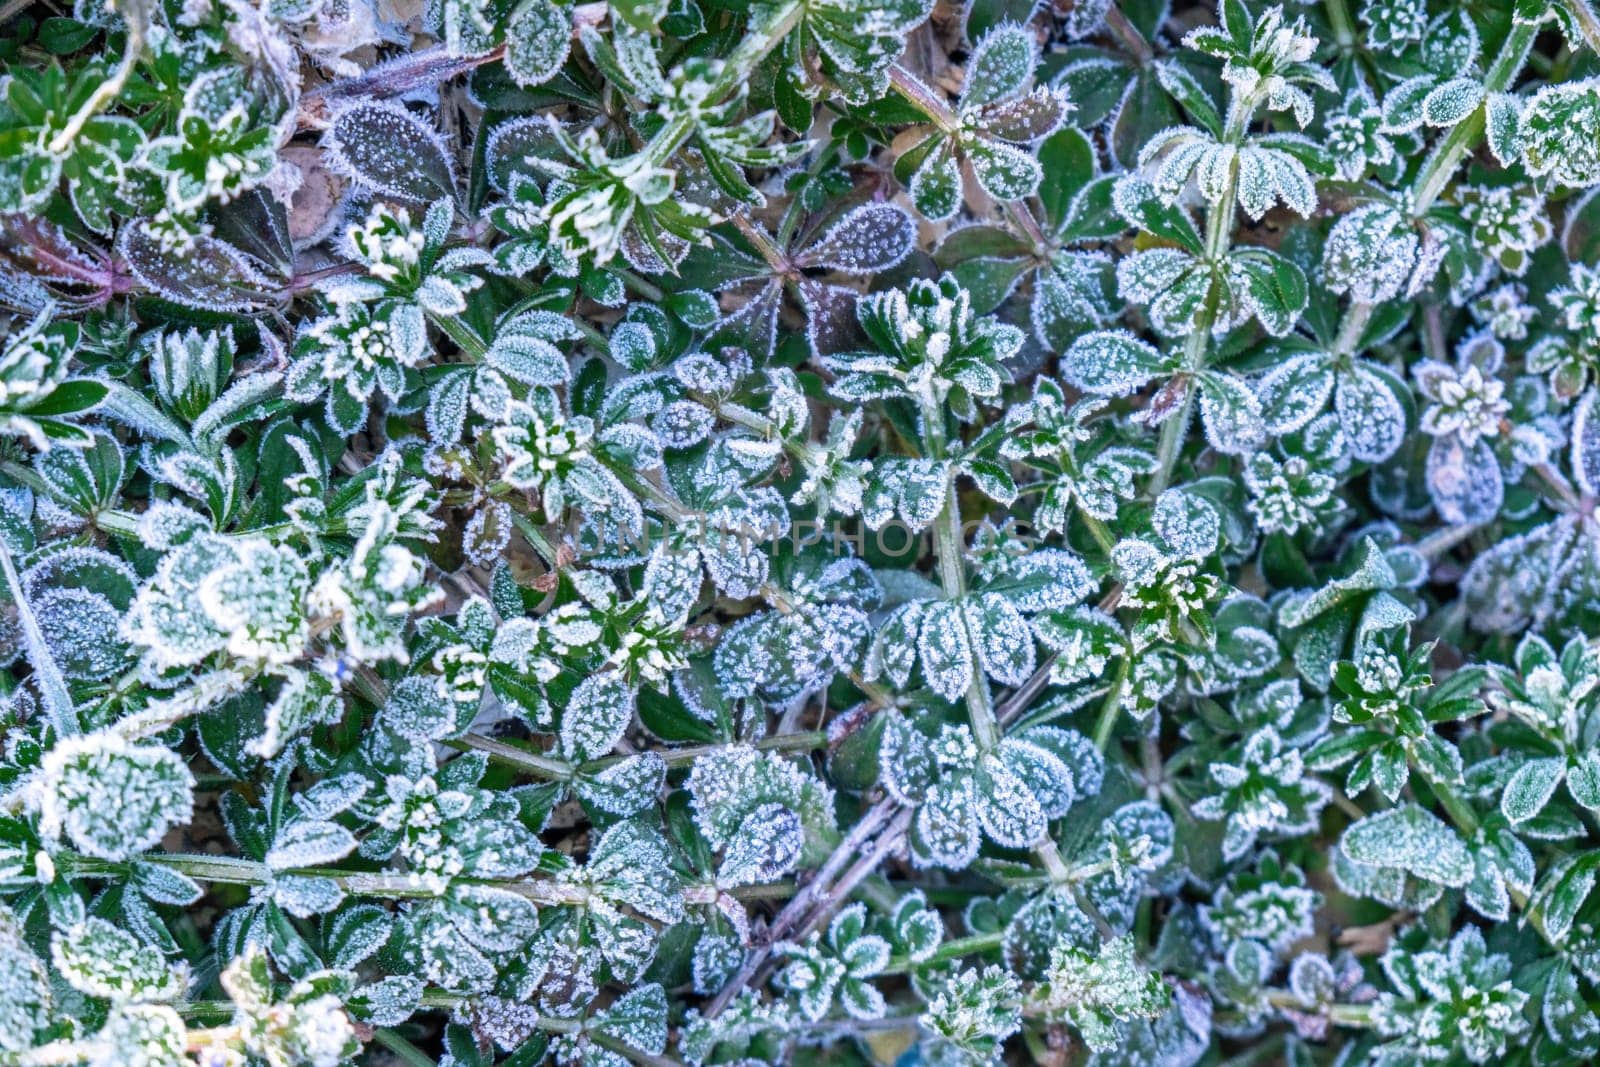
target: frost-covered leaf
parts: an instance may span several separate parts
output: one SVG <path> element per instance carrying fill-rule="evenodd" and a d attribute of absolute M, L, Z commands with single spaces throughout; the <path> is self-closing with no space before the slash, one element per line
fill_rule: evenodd
<path fill-rule="evenodd" d="M 1168 369 L 1170 363 L 1155 348 L 1126 332 L 1102 331 L 1088 334 L 1077 340 L 1063 356 L 1061 373 L 1072 384 L 1085 391 L 1108 396 L 1128 395 Z"/>
<path fill-rule="evenodd" d="M 1233 376 L 1206 371 L 1200 380 L 1202 385 L 1200 411 L 1208 442 L 1221 453 L 1238 455 L 1250 453 L 1265 439 L 1266 431 L 1259 399 L 1241 380 Z"/>
<path fill-rule="evenodd" d="M 788 873 L 799 859 L 803 843 L 803 830 L 798 813 L 778 803 L 767 803 L 753 810 L 741 822 L 739 831 L 730 843 L 718 871 L 718 883 L 728 887 L 776 881 Z"/>
<path fill-rule="evenodd" d="M 580 761 L 599 758 L 610 753 L 631 722 L 634 710 L 634 694 L 620 672 L 608 671 L 591 675 L 575 689 L 561 715 L 561 749 L 569 758 Z"/>
<path fill-rule="evenodd" d="M 45 756 L 30 798 L 38 813 L 41 831 L 49 837 L 64 833 L 74 848 L 88 855 L 111 860 L 123 860 L 155 846 L 172 826 L 187 823 L 193 811 L 193 777 L 184 762 L 172 751 L 159 744 L 135 745 L 112 733 L 104 732 L 60 740 Z"/>
<path fill-rule="evenodd" d="M 92 917 L 57 934 L 51 943 L 51 955 L 58 971 L 75 990 L 91 996 L 119 1001 L 162 1002 L 174 1000 L 182 995 L 186 978 L 185 970 L 170 966 L 159 950 L 152 946 L 142 944 L 131 934 L 98 917 Z"/>
<path fill-rule="evenodd" d="M 334 864 L 355 850 L 357 842 L 349 830 L 339 824 L 327 821 L 305 819 L 292 822 L 279 833 L 265 858 L 267 865 L 274 870 L 323 866 Z"/>
<path fill-rule="evenodd" d="M 808 265 L 855 274 L 867 274 L 889 270 L 904 260 L 915 245 L 915 226 L 910 215 L 897 206 L 886 203 L 874 203 L 856 207 L 844 215 L 804 251 L 802 261 Z"/>
<path fill-rule="evenodd" d="M 929 607 L 923 614 L 917 646 L 919 662 L 929 687 L 946 700 L 959 701 L 972 681 L 974 673 L 973 651 L 960 603 L 939 603 Z"/>
<path fill-rule="evenodd" d="M 331 166 L 374 193 L 430 204 L 455 192 L 454 167 L 442 140 L 426 122 L 402 105 L 390 101 L 366 100 L 341 108 L 332 119 L 323 142 Z"/>
<path fill-rule="evenodd" d="M 1584 189 L 1600 182 L 1600 80 L 1592 80 L 1545 86 L 1534 93 L 1523 108 L 1520 127 L 1523 160 L 1531 173 L 1537 175 L 1550 174 L 1563 184 Z"/>
<path fill-rule="evenodd" d="M 570 51 L 571 38 L 571 14 L 567 8 L 553 0 L 524 0 L 513 11 L 506 23 L 504 64 L 514 83 L 525 88 L 541 84 L 553 78 L 565 63 Z"/>
<path fill-rule="evenodd" d="M 1414 804 L 1409 803 L 1364 818 L 1349 826 L 1340 842 L 1350 859 L 1363 864 L 1404 870 L 1420 878 L 1454 887 L 1465 886 L 1473 874 L 1470 854 L 1455 832 L 1437 817 Z"/>
<path fill-rule="evenodd" d="M 993 103 L 1017 95 L 1032 81 L 1038 50 L 1034 35 L 1024 26 L 1014 23 L 1003 23 L 990 30 L 975 46 L 969 59 L 962 97 L 963 105 L 969 107 Z"/>
<path fill-rule="evenodd" d="M 1517 769 L 1505 786 L 1500 803 L 1502 813 L 1514 824 L 1525 822 L 1539 814 L 1550 800 L 1563 779 L 1566 769 L 1564 758 L 1555 757 L 1530 760 Z"/>
<path fill-rule="evenodd" d="M 209 312 L 238 311 L 269 302 L 277 288 L 240 250 L 220 239 L 200 233 L 183 245 L 174 245 L 156 233 L 153 227 L 141 219 L 123 227 L 117 246 L 130 271 L 140 283 L 165 298 L 185 306 Z"/>

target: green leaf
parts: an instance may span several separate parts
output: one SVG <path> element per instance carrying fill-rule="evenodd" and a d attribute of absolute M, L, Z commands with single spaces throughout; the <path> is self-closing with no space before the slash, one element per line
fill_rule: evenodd
<path fill-rule="evenodd" d="M 1552 757 L 1530 760 L 1519 767 L 1506 786 L 1501 798 L 1500 809 L 1510 822 L 1515 824 L 1527 821 L 1542 811 L 1563 779 L 1566 765 L 1564 757 Z"/>
<path fill-rule="evenodd" d="M 1349 858 L 1361 864 L 1403 870 L 1424 880 L 1458 888 L 1466 885 L 1473 877 L 1473 865 L 1470 854 L 1456 832 L 1435 816 L 1411 802 L 1364 818 L 1347 828 L 1341 840 L 1341 846 Z"/>
<path fill-rule="evenodd" d="M 572 32 L 570 9 L 551 0 L 521 0 L 506 22 L 504 64 L 513 81 L 520 87 L 526 88 L 544 83 L 554 77 L 565 63 L 570 52 Z"/>

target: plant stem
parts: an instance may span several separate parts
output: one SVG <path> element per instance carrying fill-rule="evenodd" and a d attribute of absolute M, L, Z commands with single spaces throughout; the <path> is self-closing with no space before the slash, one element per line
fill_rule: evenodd
<path fill-rule="evenodd" d="M 482 359 L 487 351 L 487 346 L 470 327 L 458 318 L 430 313 L 428 318 L 467 355 L 475 359 Z"/>
<path fill-rule="evenodd" d="M 1102 551 L 1109 555 L 1116 544 L 1116 537 L 1104 521 L 1091 514 L 1080 505 L 1078 509 L 1079 515 L 1095 541 Z"/>
<path fill-rule="evenodd" d="M 897 62 L 889 69 L 891 87 L 907 101 L 924 114 L 933 125 L 948 136 L 960 131 L 960 120 L 953 110 L 935 91 L 903 65 Z"/>
<path fill-rule="evenodd" d="M 612 267 L 611 271 L 621 278 L 625 286 L 646 299 L 656 303 L 663 300 L 666 294 L 659 287 L 648 281 L 635 272 L 627 269 Z"/>
<path fill-rule="evenodd" d="M 1107 7 L 1104 17 L 1107 28 L 1127 50 L 1139 66 L 1148 65 L 1154 57 L 1153 50 L 1142 34 L 1119 8 L 1114 1 Z"/>
<path fill-rule="evenodd" d="M 1468 803 L 1457 793 L 1452 785 L 1423 772 L 1431 788 L 1442 807 L 1461 831 L 1469 838 L 1476 834 L 1480 825 L 1478 818 Z"/>
<path fill-rule="evenodd" d="M 1052 653 L 1041 662 L 1031 676 L 1008 697 L 996 710 L 996 720 L 1002 728 L 1024 712 L 1038 694 L 1048 687 L 1058 654 Z"/>
<path fill-rule="evenodd" d="M 1358 1028 L 1369 1028 L 1374 1025 L 1371 1015 L 1371 1005 L 1359 1004 L 1330 1004 L 1325 1009 L 1326 1017 L 1336 1025 Z M 1306 1006 L 1289 990 L 1265 990 L 1265 995 L 1267 1002 L 1275 1007 L 1284 1008 L 1302 1012 L 1306 1011 Z"/>
<path fill-rule="evenodd" d="M 793 265 L 789 263 L 781 248 L 770 239 L 763 229 L 750 220 L 744 212 L 731 214 L 729 220 L 755 249 L 767 266 L 776 274 L 786 274 L 793 270 Z"/>
<path fill-rule="evenodd" d="M 941 586 L 946 600 L 960 604 L 965 598 L 964 543 L 961 527 L 961 519 L 954 478 L 947 484 L 945 505 L 933 527 L 935 552 Z M 981 670 L 975 666 L 966 693 L 967 709 L 975 740 L 983 751 L 991 750 L 998 744 L 1000 735 L 991 704 L 988 686 Z M 928 458 L 943 461 L 947 448 L 943 410 L 931 393 L 926 392 L 919 398 Z M 974 647 L 976 636 L 966 624 L 964 613 L 960 613 L 960 624 L 966 628 L 969 647 Z"/>
<path fill-rule="evenodd" d="M 767 929 L 762 944 L 749 953 L 742 967 L 704 1008 L 704 1018 L 715 1019 L 739 992 L 746 988 L 765 967 L 776 943 L 809 920 L 810 913 L 832 911 L 843 899 L 834 892 L 834 880 L 850 861 L 895 815 L 898 805 L 890 798 L 875 804 L 865 812 L 810 880 L 777 915 Z"/>
<path fill-rule="evenodd" d="M 373 1032 L 373 1041 L 393 1054 L 399 1061 L 412 1067 L 437 1067 L 436 1062 L 407 1040 L 392 1030 L 380 1027 Z"/>
<path fill-rule="evenodd" d="M 1358 350 L 1360 340 L 1375 309 L 1373 305 L 1364 303 L 1355 303 L 1350 306 L 1343 317 L 1333 347 L 1333 354 L 1340 359 L 1351 356 Z"/>
<path fill-rule="evenodd" d="M 1177 412 L 1166 419 L 1162 426 L 1156 453 L 1157 469 L 1152 479 L 1149 491 L 1152 498 L 1159 497 L 1170 484 L 1182 447 L 1191 415 L 1196 386 L 1190 383 Z"/>
<path fill-rule="evenodd" d="M 1412 186 L 1412 216 L 1419 219 L 1442 194 L 1463 159 L 1484 132 L 1486 123 L 1486 103 L 1480 103 L 1472 114 L 1452 128 L 1424 162 Z M 1514 20 L 1510 31 L 1484 79 L 1485 96 L 1509 89 L 1526 61 L 1539 27 Z M 1334 346 L 1335 357 L 1348 357 L 1356 353 L 1359 340 L 1375 309 L 1372 305 L 1357 302 L 1350 305 L 1345 312 Z"/>
<path fill-rule="evenodd" d="M 46 151 L 55 156 L 65 155 L 85 126 L 115 100 L 125 86 L 144 48 L 150 13 L 145 0 L 116 0 L 111 5 L 122 14 L 127 31 L 122 57 L 116 70 L 99 86 L 49 142 Z"/>
<path fill-rule="evenodd" d="M 1231 164 L 1222 195 L 1210 208 L 1202 256 L 1211 274 L 1207 294 L 1185 343 L 1181 372 L 1192 376 L 1205 368 L 1212 329 L 1215 324 L 1224 285 L 1224 261 L 1231 246 L 1237 193 L 1238 163 L 1235 159 Z M 1159 497 L 1171 483 L 1182 449 L 1199 385 L 1191 376 L 1177 411 L 1163 422 L 1157 449 L 1157 469 L 1149 486 L 1151 498 Z M 1224 132 L 1224 142 L 1235 147 L 1242 144 L 1257 103 L 1253 96 L 1233 101 Z"/>
<path fill-rule="evenodd" d="M 707 105 L 720 101 L 747 79 L 761 60 L 795 28 L 805 13 L 805 4 L 800 0 L 787 0 L 780 6 L 770 10 L 764 25 L 749 25 L 741 42 L 723 62 L 723 69 L 707 93 Z M 694 134 L 698 127 L 694 114 L 685 114 L 675 118 L 660 129 L 642 151 L 648 166 L 663 167 Z"/>
<path fill-rule="evenodd" d="M 512 513 L 513 524 L 548 567 L 555 568 L 560 554 L 558 550 L 532 520 L 513 508 Z"/>
<path fill-rule="evenodd" d="M 337 868 L 314 867 L 273 870 L 265 863 L 234 856 L 190 853 L 152 852 L 138 855 L 135 862 L 163 866 L 201 882 L 252 887 L 267 885 L 277 877 L 292 876 L 330 879 L 349 895 L 387 899 L 430 899 L 441 895 L 415 881 L 409 873 L 390 871 L 348 871 Z M 551 879 L 530 877 L 499 879 L 457 877 L 451 884 L 485 886 L 510 891 L 544 906 L 574 905 L 585 908 L 590 902 L 590 890 Z M 795 889 L 792 881 L 750 884 L 726 891 L 712 883 L 682 885 L 683 897 L 695 903 L 710 903 L 723 893 L 739 899 L 759 900 L 788 897 Z M 128 863 L 102 860 L 73 853 L 60 853 L 54 859 L 59 871 L 70 877 L 97 878 L 119 878 L 127 876 Z"/>
<path fill-rule="evenodd" d="M 905 973 L 915 967 L 943 962 L 997 949 L 1003 944 L 1004 930 L 945 941 L 940 945 L 928 959 L 918 962 L 903 956 L 893 956 L 881 973 L 886 974 L 898 974 Z"/>
<path fill-rule="evenodd" d="M 828 744 L 827 731 L 817 730 L 780 734 L 763 738 L 749 745 L 760 751 L 791 752 L 809 751 L 824 747 Z M 697 759 L 724 749 L 729 745 L 716 743 L 656 750 L 669 769 L 689 766 Z M 585 773 L 598 771 L 625 760 L 629 756 L 614 756 L 587 762 L 574 770 Z"/>
<path fill-rule="evenodd" d="M 1568 10 L 1585 43 L 1592 52 L 1600 53 L 1600 20 L 1587 0 L 1560 0 Z"/>
<path fill-rule="evenodd" d="M 476 751 L 487 755 L 491 760 L 516 769 L 534 777 L 550 781 L 569 781 L 577 771 L 572 764 L 494 739 L 476 734 L 469 733 L 460 738 L 444 742 L 447 746 L 462 751 Z"/>
<path fill-rule="evenodd" d="M 64 675 L 55 660 L 27 597 L 5 538 L 0 536 L 0 569 L 17 614 L 18 622 L 23 632 L 27 658 L 37 682 L 48 718 L 58 737 L 62 738 L 78 734 L 80 730 L 75 704 L 68 689 Z"/>
<path fill-rule="evenodd" d="M 1430 561 L 1435 560 L 1466 539 L 1474 532 L 1481 528 L 1481 524 L 1460 524 L 1455 526 L 1445 527 L 1434 531 L 1413 545 L 1417 552 Z"/>
<path fill-rule="evenodd" d="M 648 501 L 672 524 L 683 524 L 701 517 L 666 493 L 663 489 L 639 474 L 636 470 L 607 462 L 606 466 L 628 490 Z"/>
<path fill-rule="evenodd" d="M 1345 0 L 1326 0 L 1325 9 L 1331 26 L 1334 32 L 1334 39 L 1339 51 L 1343 55 L 1348 55 L 1354 50 L 1356 39 L 1352 21 Z"/>
<path fill-rule="evenodd" d="M 1122 695 L 1131 669 L 1131 653 L 1122 657 L 1116 677 L 1101 707 L 1094 727 L 1092 741 L 1097 751 L 1103 754 L 1107 750 L 1112 732 L 1121 706 Z"/>
<path fill-rule="evenodd" d="M 967 594 L 964 566 L 964 542 L 959 504 L 954 479 L 947 484 L 945 506 L 933 526 L 935 551 L 942 589 L 947 602 L 962 604 Z M 991 752 L 1000 744 L 1001 732 L 993 707 L 988 681 L 980 664 L 974 663 L 965 696 L 968 717 L 976 743 L 983 752 Z M 947 450 L 943 410 L 930 392 L 924 391 L 919 398 L 928 458 L 944 460 Z M 1054 841 L 1047 834 L 1033 849 L 1054 882 L 1066 880 L 1068 869 Z M 957 609 L 957 623 L 966 629 L 968 649 L 976 649 L 978 636 L 968 622 L 965 611 Z"/>

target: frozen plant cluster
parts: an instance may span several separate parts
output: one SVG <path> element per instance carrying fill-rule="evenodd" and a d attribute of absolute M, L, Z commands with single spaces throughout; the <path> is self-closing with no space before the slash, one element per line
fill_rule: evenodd
<path fill-rule="evenodd" d="M 766 1064 L 1111 1067 L 1580 1067 L 1600 1057 L 1600 22 L 1587 0 L 598 0 L 8 0 L 0 26 L 0 1067 L 699 1067 Z"/>

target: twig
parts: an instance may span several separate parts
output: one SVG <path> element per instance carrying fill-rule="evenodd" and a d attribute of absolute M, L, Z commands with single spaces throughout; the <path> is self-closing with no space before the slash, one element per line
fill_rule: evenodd
<path fill-rule="evenodd" d="M 764 936 L 762 944 L 749 953 L 744 965 L 705 1008 L 704 1017 L 713 1020 L 747 986 L 770 957 L 773 945 L 806 919 L 815 901 L 831 889 L 833 880 L 855 854 L 894 814 L 899 803 L 886 798 L 868 809 L 812 878 L 775 917 Z"/>
<path fill-rule="evenodd" d="M 1053 653 L 1044 659 L 1033 674 L 1004 701 L 998 707 L 995 715 L 997 723 L 1003 727 L 1007 725 L 1028 708 L 1032 702 L 1050 683 L 1050 675 L 1059 654 Z"/>
<path fill-rule="evenodd" d="M 901 847 L 914 815 L 914 809 L 904 808 L 895 813 L 891 824 L 881 832 L 873 843 L 861 852 L 858 858 L 827 892 L 819 895 L 808 913 L 790 932 L 794 938 L 805 937 L 824 923 L 839 909 L 861 882 L 877 870 L 884 858 Z M 766 944 L 748 960 L 740 975 L 748 975 L 740 986 L 748 984 L 758 988 L 766 982 L 778 965 L 772 957 L 781 939 L 770 934 Z M 718 994 L 720 999 L 735 983 Z M 722 1006 L 714 1002 L 712 1007 L 720 1012 Z M 712 1017 L 712 1011 L 708 1009 L 707 1018 Z"/>
<path fill-rule="evenodd" d="M 911 825 L 914 809 L 906 808 L 899 811 L 889 825 L 844 874 L 826 896 L 819 900 L 805 920 L 794 930 L 794 936 L 803 937 L 819 927 L 844 901 L 861 881 L 873 873 L 884 859 L 900 847 Z"/>

